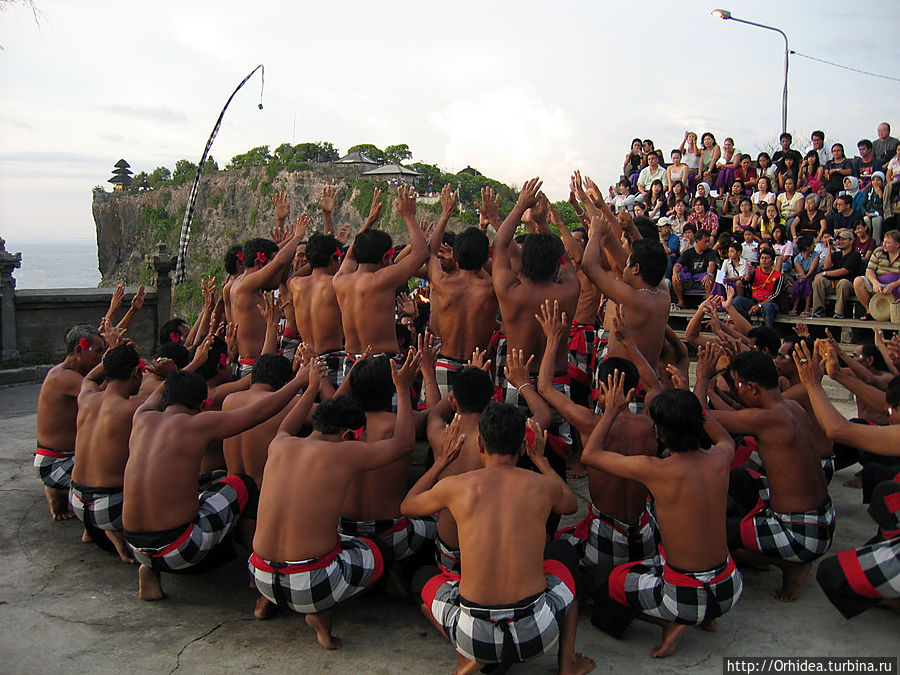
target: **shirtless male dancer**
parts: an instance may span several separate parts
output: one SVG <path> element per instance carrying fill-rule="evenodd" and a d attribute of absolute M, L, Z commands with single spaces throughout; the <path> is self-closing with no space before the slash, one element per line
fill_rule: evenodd
<path fill-rule="evenodd" d="M 741 410 L 711 410 L 707 413 L 734 435 L 756 435 L 765 475 L 743 468 L 733 469 L 730 480 L 731 506 L 727 523 L 729 548 L 741 559 L 776 564 L 783 572 L 783 586 L 772 593 L 775 598 L 785 601 L 795 600 L 814 560 L 822 556 L 830 547 L 835 524 L 835 511 L 828 493 L 824 473 L 815 440 L 813 425 L 809 415 L 798 402 L 785 399 L 778 388 L 778 375 L 772 358 L 758 351 L 749 351 L 734 355 L 729 366 L 741 404 L 747 406 Z M 705 394 L 711 374 L 710 369 L 698 363 L 696 391 Z"/>
<path fill-rule="evenodd" d="M 451 574 L 434 567 L 421 569 L 414 584 L 421 595 L 423 614 L 449 639 L 459 654 L 456 673 L 473 673 L 488 664 L 510 664 L 534 659 L 558 644 L 559 673 L 588 673 L 596 664 L 574 650 L 578 615 L 576 594 L 577 555 L 568 543 L 557 541 L 547 545 L 543 526 L 551 511 L 562 514 L 574 513 L 578 505 L 574 494 L 550 466 L 543 454 L 547 434 L 533 421 L 527 422 L 527 443 L 525 414 L 515 405 L 491 402 L 480 415 L 479 445 L 483 468 L 437 479 L 457 457 L 466 438 L 459 434 L 460 422 L 453 421 L 433 465 L 412 488 L 400 508 L 408 515 L 420 516 L 448 509 L 456 521 L 460 546 L 461 574 Z M 524 447 L 539 473 L 515 467 Z"/>
<path fill-rule="evenodd" d="M 125 470 L 123 523 L 126 539 L 139 563 L 139 594 L 142 600 L 159 600 L 165 597 L 160 584 L 160 571 L 176 571 L 197 565 L 238 525 L 239 536 L 248 546 L 254 525 L 258 488 L 247 474 L 230 475 L 210 485 L 198 498 L 197 487 L 202 458 L 210 441 L 238 434 L 272 417 L 293 399 L 306 379 L 306 369 L 301 369 L 289 384 L 249 405 L 230 411 L 200 411 L 207 394 L 206 380 L 197 373 L 181 371 L 173 374 L 135 413 L 130 441 L 130 455 Z"/>
<path fill-rule="evenodd" d="M 624 373 L 614 372 L 602 386 L 606 406 L 603 417 L 588 441 L 583 454 L 585 464 L 613 475 L 643 483 L 652 494 L 665 553 L 642 561 L 623 564 L 613 570 L 608 582 L 609 599 L 619 604 L 619 612 L 609 602 L 605 612 L 594 612 L 595 625 L 614 635 L 620 635 L 636 615 L 662 627 L 662 642 L 649 653 L 655 658 L 669 656 L 675 651 L 678 640 L 689 625 L 696 625 L 707 630 L 717 630 L 715 620 L 734 606 L 742 593 L 742 577 L 728 551 L 725 518 L 728 494 L 728 477 L 735 446 L 727 432 L 709 416 L 704 416 L 700 403 L 690 391 L 666 390 L 650 401 L 648 409 L 659 436 L 671 453 L 668 457 L 629 456 L 605 450 L 610 430 L 619 415 L 626 409 L 635 391 L 624 392 Z M 702 449 L 704 431 L 714 443 L 709 450 Z"/>
<path fill-rule="evenodd" d="M 34 459 L 34 466 L 43 485 L 52 520 L 62 520 L 71 518 L 75 515 L 69 510 L 68 499 L 76 442 L 78 399 L 84 376 L 97 366 L 105 349 L 104 339 L 96 328 L 88 325 L 77 325 L 68 331 L 65 338 L 66 356 L 63 362 L 50 369 L 41 386 L 37 411 L 37 447 Z"/>
<path fill-rule="evenodd" d="M 262 238 L 249 239 L 243 246 L 245 273 L 234 279 L 230 290 L 233 320 L 237 325 L 237 336 L 241 377 L 249 374 L 256 359 L 262 354 L 266 331 L 266 321 L 260 314 L 258 307 L 264 305 L 263 291 L 277 289 L 291 269 L 297 247 L 302 240 L 311 221 L 308 216 L 302 215 L 292 226 L 291 235 L 280 247 L 271 240 Z"/>
<path fill-rule="evenodd" d="M 125 543 L 122 528 L 123 486 L 125 468 L 128 458 L 133 415 L 149 394 L 140 395 L 142 375 L 138 353 L 133 346 L 126 344 L 108 350 L 101 363 L 84 378 L 78 400 L 77 434 L 70 497 L 70 504 L 75 515 L 82 521 L 89 536 L 102 548 L 107 549 L 102 540 L 108 539 L 123 562 L 136 563 Z"/>
<path fill-rule="evenodd" d="M 395 326 L 395 293 L 397 288 L 406 283 L 427 258 L 427 245 L 422 231 L 416 220 L 416 192 L 411 186 L 400 186 L 395 207 L 407 226 L 410 252 L 394 263 L 391 237 L 386 232 L 369 228 L 358 233 L 333 280 L 334 288 L 340 309 L 347 355 L 344 370 L 345 375 L 358 357 L 370 346 L 373 354 L 386 354 L 392 357 L 400 356 Z"/>
<path fill-rule="evenodd" d="M 263 598 L 257 605 L 257 615 L 266 612 L 265 602 L 272 603 L 306 615 L 306 623 L 315 630 L 319 644 L 327 649 L 339 649 L 343 641 L 331 633 L 332 615 L 335 606 L 364 591 L 382 576 L 385 562 L 379 549 L 372 540 L 337 534 L 338 522 L 348 487 L 357 473 L 386 466 L 409 454 L 415 442 L 410 397 L 400 397 L 393 436 L 376 442 L 362 442 L 355 439 L 353 431 L 365 425 L 365 415 L 359 405 L 348 396 L 337 396 L 319 405 L 313 416 L 313 433 L 307 438 L 295 437 L 307 415 L 312 402 L 308 395 L 317 386 L 314 382 L 282 424 L 269 449 L 249 570 Z M 417 369 L 419 357 L 411 351 L 400 370 L 390 369 L 394 384 L 398 391 L 408 391 Z"/>

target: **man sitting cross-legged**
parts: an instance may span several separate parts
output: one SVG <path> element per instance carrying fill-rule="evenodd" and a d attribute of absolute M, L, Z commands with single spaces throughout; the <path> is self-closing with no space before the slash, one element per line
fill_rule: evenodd
<path fill-rule="evenodd" d="M 508 664 L 535 659 L 559 641 L 559 673 L 586 673 L 594 668 L 594 662 L 574 651 L 577 620 L 576 583 L 577 554 L 568 543 L 557 541 L 547 546 L 543 525 L 551 511 L 573 514 L 577 507 L 576 497 L 543 457 L 546 435 L 534 421 L 528 421 L 527 455 L 540 470 L 540 474 L 515 467 L 526 441 L 526 415 L 512 404 L 490 403 L 481 414 L 479 422 L 479 447 L 484 468 L 437 480 L 456 457 L 466 439 L 459 434 L 460 422 L 453 421 L 433 465 L 411 490 L 400 508 L 408 515 L 421 516 L 448 508 L 456 522 L 460 545 L 462 576 L 443 572 L 435 568 L 423 568 L 416 576 L 415 589 L 421 592 L 423 612 L 451 642 L 459 654 L 457 673 L 472 673 L 486 664 Z"/>
<path fill-rule="evenodd" d="M 668 656 L 675 651 L 677 641 L 688 625 L 698 625 L 708 630 L 716 630 L 715 620 L 734 606 L 742 591 L 742 578 L 728 552 L 725 522 L 729 469 L 734 453 L 734 442 L 720 425 L 704 414 L 700 403 L 692 393 L 681 390 L 667 390 L 655 397 L 648 408 L 660 438 L 671 453 L 668 457 L 627 456 L 604 450 L 610 430 L 633 396 L 633 389 L 626 396 L 623 391 L 624 375 L 616 372 L 603 385 L 606 408 L 603 417 L 585 447 L 583 460 L 588 466 L 643 483 L 653 495 L 664 551 L 657 557 L 616 567 L 608 579 L 609 598 L 616 603 L 607 602 L 601 627 L 617 637 L 636 614 L 663 627 L 662 643 L 649 652 L 654 658 Z M 714 444 L 708 451 L 701 448 L 705 433 Z"/>
<path fill-rule="evenodd" d="M 382 553 L 372 540 L 338 534 L 338 523 L 349 485 L 357 473 L 385 467 L 408 455 L 415 443 L 410 397 L 400 395 L 393 436 L 376 442 L 355 441 L 354 431 L 364 426 L 366 418 L 361 406 L 348 396 L 336 396 L 318 406 L 313 416 L 313 433 L 307 438 L 295 437 L 309 409 L 301 402 L 283 421 L 270 447 L 264 475 L 257 525 L 249 567 L 257 588 L 267 601 L 306 615 L 306 622 L 315 630 L 319 644 L 328 649 L 341 648 L 341 639 L 331 633 L 332 614 L 335 606 L 362 592 L 382 576 L 385 567 Z M 401 370 L 389 369 L 397 391 L 408 391 L 417 369 L 419 357 L 410 351 Z M 257 612 L 264 610 L 258 603 Z"/>
<path fill-rule="evenodd" d="M 778 565 L 783 570 L 783 586 L 772 593 L 776 598 L 785 601 L 795 600 L 813 562 L 830 548 L 835 524 L 835 511 L 828 493 L 812 422 L 809 415 L 799 403 L 784 398 L 778 388 L 778 374 L 772 358 L 757 351 L 739 353 L 731 359 L 730 368 L 740 402 L 747 407 L 741 410 L 710 410 L 709 414 L 733 435 L 756 435 L 759 454 L 767 475 L 761 475 L 749 469 L 735 469 L 730 477 L 728 531 L 729 548 L 741 559 Z M 710 375 L 709 369 L 698 365 L 696 391 L 705 396 Z"/>
<path fill-rule="evenodd" d="M 125 471 L 123 523 L 126 539 L 139 563 L 140 597 L 145 600 L 158 600 L 164 598 L 159 577 L 160 571 L 174 572 L 198 565 L 238 525 L 241 540 L 249 544 L 254 524 L 258 489 L 252 478 L 245 474 L 231 475 L 210 485 L 201 495 L 198 504 L 197 479 L 205 450 L 211 440 L 235 435 L 264 421 L 278 412 L 293 399 L 306 379 L 305 369 L 301 369 L 289 384 L 251 404 L 232 411 L 201 411 L 207 392 L 206 380 L 197 373 L 181 371 L 174 373 L 135 413 L 130 441 L 130 454 Z"/>

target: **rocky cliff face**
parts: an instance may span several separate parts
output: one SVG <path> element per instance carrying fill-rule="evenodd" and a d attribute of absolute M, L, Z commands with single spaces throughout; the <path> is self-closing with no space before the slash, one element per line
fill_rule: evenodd
<path fill-rule="evenodd" d="M 265 236 L 275 221 L 272 195 L 284 191 L 292 203 L 292 219 L 305 212 L 313 218 L 312 230 L 321 230 L 323 220 L 316 201 L 324 185 L 338 185 L 338 202 L 333 215 L 336 229 L 346 222 L 358 231 L 367 213 L 374 183 L 358 179 L 359 171 L 324 163 L 309 171 L 279 173 L 270 177 L 265 167 L 219 171 L 202 176 L 191 227 L 191 236 L 187 258 L 188 282 L 175 288 L 175 312 L 194 309 L 199 301 L 199 277 L 216 275 L 220 286 L 225 276 L 222 260 L 227 247 L 252 237 Z M 175 256 L 190 184 L 138 193 L 95 191 L 92 210 L 96 227 L 101 285 L 151 283 L 154 279 L 146 260 L 162 245 Z M 391 190 L 381 200 L 390 199 L 383 210 L 378 227 L 391 233 L 396 243 L 406 241 L 405 227 L 393 210 Z M 419 208 L 421 217 L 436 219 L 432 207 L 422 204 Z"/>

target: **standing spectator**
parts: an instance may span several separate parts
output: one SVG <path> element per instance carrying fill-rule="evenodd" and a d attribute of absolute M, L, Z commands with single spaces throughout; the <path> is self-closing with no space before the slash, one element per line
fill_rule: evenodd
<path fill-rule="evenodd" d="M 882 171 L 876 171 L 872 174 L 870 186 L 864 191 L 862 209 L 864 222 L 869 227 L 876 242 L 881 242 L 881 228 L 884 217 L 884 175 Z"/>
<path fill-rule="evenodd" d="M 843 189 L 843 183 L 844 177 L 849 176 L 853 173 L 853 162 L 844 156 L 844 146 L 840 143 L 835 143 L 832 147 L 833 158 L 826 163 L 824 176 L 827 182 L 828 190 L 833 196 Z"/>
<path fill-rule="evenodd" d="M 642 140 L 636 137 L 632 142 L 630 151 L 626 155 L 623 167 L 623 175 L 629 179 L 631 185 L 635 185 L 638 175 L 645 165 L 644 156 L 642 150 Z"/>
<path fill-rule="evenodd" d="M 730 188 L 735 178 L 735 171 L 740 167 L 741 152 L 735 148 L 733 139 L 729 137 L 723 141 L 723 147 L 720 159 L 715 166 L 718 172 L 716 184 L 719 194 L 725 194 Z"/>
<path fill-rule="evenodd" d="M 875 250 L 867 264 L 865 275 L 854 280 L 854 289 L 859 300 L 866 309 L 865 319 L 872 319 L 868 311 L 869 301 L 874 293 L 881 293 L 893 296 L 893 301 L 900 301 L 900 230 L 891 230 L 885 233 L 883 245 Z"/>
<path fill-rule="evenodd" d="M 780 135 L 779 140 L 781 149 L 772 155 L 772 162 L 777 165 L 779 169 L 783 171 L 785 167 L 784 160 L 786 156 L 794 156 L 794 165 L 798 170 L 802 159 L 800 152 L 791 148 L 792 140 L 792 135 L 786 131 Z"/>
<path fill-rule="evenodd" d="M 812 316 L 818 318 L 825 318 L 825 296 L 833 290 L 837 296 L 835 307 L 834 318 L 839 319 L 845 318 L 845 312 L 848 308 L 847 304 L 853 292 L 853 281 L 859 274 L 861 266 L 861 257 L 853 248 L 853 242 L 854 236 L 852 231 L 844 229 L 836 236 L 837 248 L 833 245 L 826 249 L 822 272 L 818 273 L 813 282 L 813 305 Z"/>
<path fill-rule="evenodd" d="M 676 182 L 681 183 L 684 185 L 688 184 L 690 177 L 690 170 L 688 166 L 682 162 L 683 152 L 679 149 L 673 149 L 671 153 L 672 162 L 666 170 L 667 174 L 667 185 L 673 189 Z"/>
<path fill-rule="evenodd" d="M 794 219 L 798 216 L 803 207 L 804 196 L 800 193 L 796 191 L 796 180 L 792 177 L 787 177 L 784 181 L 784 192 L 778 195 L 776 202 L 783 220 L 789 226 L 793 223 Z"/>
<path fill-rule="evenodd" d="M 676 296 L 678 308 L 683 309 L 685 305 L 684 296 L 685 291 L 704 289 L 704 297 L 708 297 L 712 289 L 714 282 L 718 257 L 717 253 L 710 248 L 710 236 L 708 231 L 698 228 L 694 246 L 683 253 L 674 267 L 672 278 L 673 290 Z"/>
<path fill-rule="evenodd" d="M 757 180 L 757 190 L 751 197 L 752 204 L 754 205 L 754 211 L 760 213 L 764 212 L 766 205 L 775 203 L 776 199 L 776 194 L 771 191 L 771 180 L 768 176 L 764 175 Z"/>
<path fill-rule="evenodd" d="M 772 233 L 772 246 L 775 252 L 776 256 L 775 266 L 784 274 L 791 274 L 793 271 L 793 266 L 794 248 L 792 240 L 788 238 L 787 228 L 783 225 L 779 223 L 774 229 Z"/>
<path fill-rule="evenodd" d="M 714 237 L 716 236 L 719 228 L 719 224 L 718 217 L 714 211 L 710 209 L 709 202 L 706 197 L 698 196 L 693 201 L 693 210 L 688 219 L 689 222 L 694 224 L 698 229 L 698 235 L 701 230 L 706 230 Z"/>
<path fill-rule="evenodd" d="M 819 160 L 819 156 L 814 150 L 810 150 L 801 164 L 799 180 L 799 190 L 805 194 L 815 194 L 818 190 L 820 186 L 824 184 L 824 168 Z"/>
<path fill-rule="evenodd" d="M 751 157 L 747 154 L 742 154 L 740 160 L 740 166 L 735 172 L 735 180 L 741 180 L 745 186 L 747 197 L 752 193 L 752 186 L 756 185 L 758 176 L 756 169 L 752 165 Z"/>
<path fill-rule="evenodd" d="M 749 228 L 756 229 L 759 216 L 753 212 L 753 205 L 749 197 L 742 197 L 739 202 L 738 206 L 739 210 L 733 220 L 732 231 L 735 233 L 740 233 Z"/>
<path fill-rule="evenodd" d="M 672 232 L 670 219 L 666 217 L 661 217 L 657 224 L 659 232 L 659 237 L 668 258 L 668 266 L 665 278 L 671 280 L 673 267 L 680 257 L 680 240 L 677 234 Z"/>
<path fill-rule="evenodd" d="M 819 129 L 811 133 L 812 151 L 816 152 L 819 160 L 819 164 L 823 166 L 830 160 L 832 159 L 832 154 L 825 146 L 825 133 Z"/>
<path fill-rule="evenodd" d="M 783 275 L 775 266 L 775 260 L 774 251 L 767 247 L 759 250 L 759 266 L 745 278 L 745 283 L 749 283 L 751 290 L 751 297 L 735 296 L 733 300 L 733 306 L 742 313 L 751 316 L 755 314 L 761 314 L 767 327 L 773 327 L 775 318 L 778 308 L 776 302 L 783 286 Z"/>
<path fill-rule="evenodd" d="M 707 131 L 702 135 L 701 140 L 702 145 L 700 161 L 699 176 L 699 180 L 708 184 L 714 184 L 717 174 L 717 170 L 716 166 L 720 159 L 721 155 L 721 149 L 718 145 L 713 134 Z"/>
<path fill-rule="evenodd" d="M 758 222 L 758 228 L 759 234 L 763 241 L 771 240 L 773 231 L 777 226 L 786 224 L 784 220 L 781 216 L 777 204 L 767 204 Z"/>
<path fill-rule="evenodd" d="M 647 156 L 647 166 L 641 170 L 637 180 L 637 186 L 640 193 L 643 194 L 649 192 L 650 187 L 654 180 L 658 180 L 662 183 L 664 187 L 668 185 L 667 181 L 666 170 L 659 166 L 660 160 L 659 155 L 655 152 L 650 152 Z"/>
<path fill-rule="evenodd" d="M 866 224 L 861 222 L 857 224 L 854 230 L 855 237 L 853 243 L 853 247 L 860 255 L 864 263 L 868 263 L 873 253 L 877 247 L 875 240 L 870 235 L 869 230 Z"/>
<path fill-rule="evenodd" d="M 814 241 L 819 239 L 826 229 L 826 222 L 824 214 L 819 209 L 820 198 L 815 194 L 809 194 L 804 201 L 804 209 L 791 226 L 791 231 L 794 239 L 804 236 L 810 236 Z"/>
<path fill-rule="evenodd" d="M 861 190 L 869 186 L 872 175 L 880 166 L 874 154 L 872 142 L 868 139 L 861 139 L 858 144 L 859 156 L 853 160 L 853 173 L 859 180 Z"/>
<path fill-rule="evenodd" d="M 760 152 L 757 158 L 757 166 L 760 176 L 768 176 L 770 180 L 775 179 L 776 177 L 778 167 L 772 161 L 768 153 L 764 152 Z"/>
<path fill-rule="evenodd" d="M 888 164 L 897 152 L 897 148 L 900 147 L 900 140 L 890 136 L 891 127 L 886 121 L 877 126 L 877 138 L 873 145 L 873 152 L 879 169 L 883 171 L 887 170 Z"/>
<path fill-rule="evenodd" d="M 691 190 L 698 180 L 701 150 L 698 146 L 696 133 L 691 131 L 686 131 L 685 136 L 679 148 L 681 152 L 684 163 L 688 166 L 690 174 L 690 179 L 685 183 Z"/>
<path fill-rule="evenodd" d="M 856 225 L 862 222 L 862 216 L 852 208 L 852 198 L 846 195 L 840 195 L 834 199 L 834 208 L 832 212 L 826 219 L 826 231 L 835 236 L 840 229 L 847 229 L 852 233 L 855 229 Z"/>
<path fill-rule="evenodd" d="M 798 253 L 794 259 L 794 266 L 795 280 L 791 290 L 792 308 L 790 315 L 797 315 L 800 301 L 804 300 L 805 306 L 801 316 L 809 317 L 813 291 L 812 286 L 819 264 L 819 257 L 814 251 L 814 241 L 812 237 L 804 235 L 797 242 Z"/>

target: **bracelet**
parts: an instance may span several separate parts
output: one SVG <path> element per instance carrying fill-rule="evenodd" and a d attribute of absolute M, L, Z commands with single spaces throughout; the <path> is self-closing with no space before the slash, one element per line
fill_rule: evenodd
<path fill-rule="evenodd" d="M 517 391 L 521 393 L 522 389 L 527 386 L 532 386 L 530 387 L 534 388 L 532 384 L 531 383 L 526 381 L 525 383 L 517 388 Z"/>

